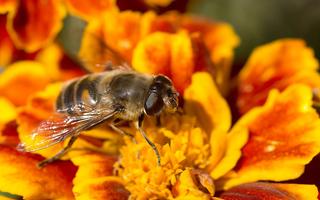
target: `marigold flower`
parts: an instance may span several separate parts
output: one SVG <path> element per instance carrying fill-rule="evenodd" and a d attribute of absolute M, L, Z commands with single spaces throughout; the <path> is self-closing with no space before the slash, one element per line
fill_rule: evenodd
<path fill-rule="evenodd" d="M 306 46 L 304 41 L 297 39 L 282 39 L 262 46 L 256 49 L 252 54 L 244 67 L 240 73 L 239 77 L 238 92 L 238 97 L 237 102 L 240 112 L 244 113 L 256 106 L 262 105 L 265 101 L 271 89 L 276 88 L 282 91 L 291 84 L 298 83 L 303 83 L 308 85 L 312 88 L 320 86 L 320 77 L 317 71 L 319 64 L 314 55 L 313 50 L 307 47 Z"/>
<path fill-rule="evenodd" d="M 232 116 L 228 103 L 224 98 L 230 86 L 228 82 L 235 47 L 239 44 L 239 39 L 229 24 L 204 20 L 193 16 L 171 12 L 159 15 L 151 11 L 143 13 L 118 10 L 115 0 L 75 1 L 0 0 L 0 13 L 9 13 L 0 16 L 0 54 L 0 65 L 5 66 L 0 76 L 0 196 L 7 193 L 27 199 L 220 199 L 265 198 L 282 199 L 316 199 L 318 194 L 316 185 L 277 183 L 265 183 L 257 181 L 285 181 L 299 177 L 304 171 L 306 166 L 320 151 L 319 127 L 319 111 L 314 108 L 320 96 L 315 89 L 319 87 L 318 63 L 311 49 L 307 48 L 302 40 L 292 39 L 280 40 L 258 48 L 252 55 L 239 76 L 238 88 L 239 94 L 237 101 L 240 111 L 245 114 L 232 126 Z M 62 82 L 85 74 L 54 40 L 61 27 L 66 11 L 85 19 L 88 23 L 83 36 L 79 57 L 89 71 L 101 72 L 111 63 L 115 66 L 124 66 L 127 61 L 137 72 L 168 75 L 181 95 L 181 110 L 174 114 L 161 113 L 160 121 L 149 116 L 144 120 L 143 129 L 159 151 L 162 163 L 157 166 L 157 157 L 145 138 L 130 123 L 122 125 L 121 129 L 133 134 L 133 138 L 120 135 L 110 128 L 107 122 L 81 132 L 72 147 L 61 159 L 42 168 L 35 166 L 41 161 L 54 155 L 68 144 L 69 138 L 52 145 L 47 141 L 49 147 L 32 153 L 23 153 L 16 150 L 17 144 L 36 144 L 42 135 L 32 138 L 33 133 L 42 121 L 56 116 L 56 120 L 66 119 L 61 114 L 55 112 L 55 101 L 62 88 Z M 157 8 L 177 5 L 175 0 L 142 0 L 141 4 Z"/>

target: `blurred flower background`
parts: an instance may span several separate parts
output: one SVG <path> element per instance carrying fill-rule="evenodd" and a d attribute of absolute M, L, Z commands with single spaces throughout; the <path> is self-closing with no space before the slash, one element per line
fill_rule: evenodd
<path fill-rule="evenodd" d="M 317 174 L 320 164 L 320 121 L 319 117 L 320 99 L 319 88 L 320 84 L 319 65 L 316 55 L 320 55 L 320 41 L 318 28 L 320 4 L 315 1 L 280 1 L 226 0 L 222 1 L 200 0 L 96 0 L 92 1 L 72 0 L 0 0 L 0 188 L 0 199 L 221 199 L 318 199 L 318 190 L 320 178 Z M 114 132 L 104 124 L 83 132 L 70 151 L 62 159 L 43 168 L 38 168 L 37 163 L 45 158 L 51 157 L 67 144 L 68 140 L 34 153 L 18 152 L 15 147 L 21 142 L 29 145 L 37 141 L 30 140 L 30 134 L 41 122 L 54 114 L 54 104 L 64 81 L 79 77 L 91 71 L 98 72 L 102 70 L 101 66 L 111 61 L 115 65 L 124 64 L 109 53 L 108 46 L 116 52 L 138 72 L 156 74 L 162 73 L 170 77 L 181 95 L 181 113 L 161 116 L 161 127 L 151 117 L 145 121 L 144 128 L 159 150 L 161 157 L 161 166 L 157 166 L 153 151 L 133 127 L 126 125 L 122 128 L 131 133 L 135 133 L 135 142 Z"/>

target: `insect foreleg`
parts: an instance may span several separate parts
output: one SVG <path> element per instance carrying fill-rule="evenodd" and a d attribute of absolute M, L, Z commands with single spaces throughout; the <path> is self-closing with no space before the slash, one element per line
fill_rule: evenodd
<path fill-rule="evenodd" d="M 50 158 L 44 160 L 38 163 L 38 167 L 42 168 L 43 167 L 48 164 L 60 159 L 71 147 L 78 137 L 78 135 L 75 135 L 71 137 L 66 147 L 65 147 L 57 153 L 57 154 Z"/>
<path fill-rule="evenodd" d="M 139 118 L 138 120 L 139 121 L 135 123 L 136 127 L 141 134 L 147 142 L 152 148 L 157 157 L 157 163 L 159 167 L 161 165 L 161 161 L 160 154 L 157 148 L 153 142 L 149 139 L 142 128 L 142 124 L 144 117 L 143 113 Z"/>

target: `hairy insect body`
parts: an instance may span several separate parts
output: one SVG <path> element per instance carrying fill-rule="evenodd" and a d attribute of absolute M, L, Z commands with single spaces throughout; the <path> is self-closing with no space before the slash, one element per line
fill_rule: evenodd
<path fill-rule="evenodd" d="M 144 103 L 148 92 L 153 80 L 153 76 L 137 73 L 132 71 L 130 72 L 124 72 L 121 70 L 113 70 L 115 71 L 105 73 L 88 75 L 80 79 L 74 80 L 68 83 L 59 94 L 56 104 L 57 111 L 61 113 L 67 113 L 71 115 L 81 115 L 93 110 L 120 110 L 113 118 L 117 118 L 125 120 L 133 120 L 138 118 L 144 110 Z"/>

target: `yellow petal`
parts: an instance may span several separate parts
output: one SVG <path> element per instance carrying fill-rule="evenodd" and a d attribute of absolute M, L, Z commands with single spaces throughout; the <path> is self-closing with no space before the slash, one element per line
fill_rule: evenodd
<path fill-rule="evenodd" d="M 20 106 L 25 104 L 30 95 L 44 88 L 50 81 L 50 79 L 46 71 L 45 66 L 37 62 L 31 61 L 21 61 L 13 64 L 8 67 L 0 76 L 0 96 L 6 97 L 9 100 L 16 106 Z"/>
<path fill-rule="evenodd" d="M 185 109 L 188 114 L 195 115 L 202 126 L 207 133 L 210 134 L 211 156 L 207 170 L 212 171 L 215 166 L 222 158 L 225 154 L 226 148 L 227 131 L 228 131 L 231 125 L 231 113 L 227 103 L 223 98 L 217 88 L 213 80 L 209 74 L 204 72 L 195 73 L 192 77 L 192 83 L 185 91 L 184 97 L 185 101 Z"/>

